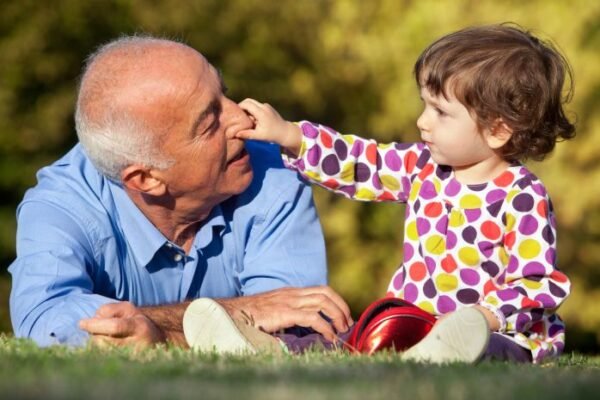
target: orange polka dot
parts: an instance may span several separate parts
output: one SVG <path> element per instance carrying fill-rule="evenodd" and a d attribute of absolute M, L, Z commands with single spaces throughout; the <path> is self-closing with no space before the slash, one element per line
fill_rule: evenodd
<path fill-rule="evenodd" d="M 442 268 L 445 272 L 450 273 L 456 269 L 457 267 L 456 261 L 454 259 L 451 255 L 447 255 L 441 262 L 441 264 Z"/>
<path fill-rule="evenodd" d="M 497 289 L 497 288 L 492 281 L 493 280 L 488 280 L 484 285 L 484 289 L 483 287 L 484 292 L 484 296 L 493 291 L 496 291 Z"/>
<path fill-rule="evenodd" d="M 499 238 L 500 237 L 501 231 L 498 225 L 491 221 L 486 221 L 482 224 L 481 229 L 481 231 L 484 235 L 487 238 L 491 240 L 495 240 Z"/>
<path fill-rule="evenodd" d="M 529 299 L 531 298 L 524 298 L 522 299 L 521 304 L 521 308 L 540 308 L 541 306 L 540 302 Z"/>
<path fill-rule="evenodd" d="M 539 201 L 536 208 L 538 213 L 542 218 L 546 218 L 548 214 L 548 208 L 547 201 L 543 199 Z"/>
<path fill-rule="evenodd" d="M 568 280 L 567 276 L 561 272 L 555 270 L 550 274 L 550 278 L 558 282 L 567 282 Z"/>
<path fill-rule="evenodd" d="M 422 180 L 423 180 L 433 172 L 434 168 L 432 164 L 426 164 L 422 171 L 418 174 L 418 177 Z"/>
<path fill-rule="evenodd" d="M 409 268 L 409 275 L 413 281 L 420 281 L 424 279 L 426 275 L 426 267 L 424 263 L 420 262 L 414 262 Z"/>
<path fill-rule="evenodd" d="M 377 161 L 377 147 L 376 145 L 372 143 L 367 146 L 366 150 L 366 154 L 368 162 L 375 165 Z"/>
<path fill-rule="evenodd" d="M 493 181 L 497 186 L 504 187 L 508 186 L 514 179 L 514 175 L 511 171 L 506 171 L 498 177 Z"/>
<path fill-rule="evenodd" d="M 442 207 L 441 203 L 433 202 L 435 203 L 430 203 L 426 205 L 424 209 L 425 215 L 432 218 L 436 217 L 440 215 L 442 211 Z"/>
<path fill-rule="evenodd" d="M 329 180 L 322 182 L 322 185 L 328 188 L 332 189 L 336 189 L 339 185 L 337 181 L 333 179 L 329 179 Z"/>
<path fill-rule="evenodd" d="M 404 159 L 405 168 L 408 173 L 412 173 L 418 159 L 417 154 L 413 151 L 409 151 L 406 155 Z"/>
<path fill-rule="evenodd" d="M 379 195 L 378 199 L 381 200 L 387 200 L 391 201 L 396 199 L 394 195 L 387 191 L 385 191 L 380 195 Z"/>
<path fill-rule="evenodd" d="M 323 130 L 320 130 L 320 138 L 322 143 L 324 147 L 329 149 L 332 148 L 333 144 L 332 136 Z"/>
<path fill-rule="evenodd" d="M 507 233 L 504 237 L 504 245 L 510 250 L 514 246 L 516 239 L 516 235 L 514 231 Z"/>

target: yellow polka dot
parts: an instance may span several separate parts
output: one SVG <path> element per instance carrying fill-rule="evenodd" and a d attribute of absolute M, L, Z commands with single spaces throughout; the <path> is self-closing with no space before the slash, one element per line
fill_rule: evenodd
<path fill-rule="evenodd" d="M 471 194 L 470 194 L 463 196 L 460 200 L 460 207 L 464 209 L 469 209 L 480 208 L 482 204 L 481 200 L 478 196 Z"/>
<path fill-rule="evenodd" d="M 532 239 L 525 239 L 519 246 L 518 252 L 521 257 L 526 259 L 530 259 L 534 258 L 540 254 L 541 248 L 540 244 L 536 240 Z"/>
<path fill-rule="evenodd" d="M 344 164 L 340 175 L 340 179 L 344 182 L 345 182 L 349 183 L 354 181 L 354 173 L 355 169 L 354 167 L 355 163 L 348 163 Z"/>
<path fill-rule="evenodd" d="M 457 277 L 449 274 L 442 273 L 435 278 L 436 287 L 442 292 L 446 292 L 455 290 L 458 286 L 458 281 Z"/>
<path fill-rule="evenodd" d="M 386 149 L 392 146 L 393 143 L 381 143 L 376 146 L 380 149 Z"/>
<path fill-rule="evenodd" d="M 410 200 L 415 201 L 417 198 L 420 191 L 421 185 L 421 183 L 419 182 L 414 182 L 411 188 L 410 197 L 409 195 Z"/>
<path fill-rule="evenodd" d="M 355 137 L 353 135 L 345 134 L 347 135 L 342 135 L 343 140 L 348 144 L 353 144 L 355 141 Z"/>
<path fill-rule="evenodd" d="M 498 250 L 498 255 L 501 262 L 503 266 L 509 265 L 508 264 L 509 260 L 509 256 L 507 252 L 503 247 L 499 247 Z"/>
<path fill-rule="evenodd" d="M 416 221 L 412 221 L 406 225 L 406 235 L 409 239 L 414 241 L 418 240 L 419 236 L 417 229 Z"/>
<path fill-rule="evenodd" d="M 519 193 L 519 190 L 512 190 L 508 192 L 507 196 L 505 201 L 507 202 L 511 202 L 514 197 Z"/>
<path fill-rule="evenodd" d="M 317 182 L 320 182 L 321 180 L 321 178 L 319 174 L 315 172 L 311 171 L 306 171 L 305 174 L 311 179 Z"/>
<path fill-rule="evenodd" d="M 400 188 L 400 184 L 398 180 L 392 176 L 388 175 L 383 175 L 379 177 L 384 187 L 390 190 L 395 191 L 399 190 Z"/>
<path fill-rule="evenodd" d="M 496 297 L 492 296 L 488 296 L 485 298 L 485 302 L 490 304 L 494 306 L 498 306 L 498 299 Z"/>
<path fill-rule="evenodd" d="M 505 214 L 506 218 L 506 230 L 509 232 L 513 230 L 516 222 L 516 218 L 511 214 L 509 213 L 507 213 Z"/>
<path fill-rule="evenodd" d="M 471 247 L 465 247 L 461 249 L 460 248 L 458 255 L 461 262 L 469 266 L 475 266 L 479 264 L 479 253 L 475 248 Z"/>
<path fill-rule="evenodd" d="M 365 188 L 361 188 L 356 192 L 355 197 L 358 200 L 373 200 L 377 197 L 376 196 L 374 192 L 370 190 Z"/>
<path fill-rule="evenodd" d="M 436 190 L 436 193 L 440 193 L 441 191 L 441 183 L 439 179 L 438 178 L 434 178 L 436 179 L 433 179 L 433 183 Z"/>
<path fill-rule="evenodd" d="M 442 254 L 446 249 L 446 244 L 444 238 L 440 235 L 433 235 L 427 239 L 425 245 L 428 252 L 437 255 Z"/>
<path fill-rule="evenodd" d="M 522 279 L 522 282 L 527 288 L 532 289 L 539 289 L 542 287 L 542 283 L 540 282 L 535 281 L 527 279 Z"/>
<path fill-rule="evenodd" d="M 460 211 L 453 209 L 451 212 L 449 219 L 449 225 L 452 227 L 459 227 L 463 225 L 466 221 L 465 217 Z"/>
<path fill-rule="evenodd" d="M 425 311 L 431 313 L 432 315 L 435 311 L 434 307 L 432 303 L 428 301 L 425 301 L 418 303 L 417 306 Z"/>

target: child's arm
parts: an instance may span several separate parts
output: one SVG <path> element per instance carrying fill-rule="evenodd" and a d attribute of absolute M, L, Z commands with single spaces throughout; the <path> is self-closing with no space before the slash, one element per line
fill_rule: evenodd
<path fill-rule="evenodd" d="M 236 137 L 243 139 L 248 139 L 272 142 L 278 144 L 290 155 L 297 157 L 302 143 L 302 134 L 298 126 L 290 122 L 283 119 L 273 107 L 266 103 L 261 103 L 253 99 L 246 99 L 238 104 L 245 111 L 246 111 L 255 124 L 254 128 L 241 131 L 237 133 Z"/>
<path fill-rule="evenodd" d="M 364 201 L 384 201 L 407 202 L 417 174 L 425 176 L 432 173 L 435 168 L 423 143 L 401 143 L 379 144 L 375 141 L 352 135 L 343 135 L 322 125 L 304 121 L 296 125 L 284 120 L 268 105 L 248 99 L 239 104 L 255 122 L 255 128 L 239 132 L 238 138 L 270 141 L 280 144 L 285 150 L 284 160 L 287 166 L 298 171 L 303 177 L 329 190 L 349 198 Z"/>

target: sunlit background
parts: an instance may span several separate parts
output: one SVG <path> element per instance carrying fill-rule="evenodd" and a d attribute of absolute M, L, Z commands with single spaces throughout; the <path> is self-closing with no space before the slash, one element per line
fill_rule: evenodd
<path fill-rule="evenodd" d="M 567 350 L 598 352 L 600 339 L 600 119 L 600 2 L 595 0 L 484 1 L 382 0 L 359 1 L 293 0 L 129 0 L 95 1 L 69 0 L 45 1 L 23 0 L 0 2 L 0 331 L 11 332 L 8 308 L 10 277 L 6 269 L 15 256 L 15 209 L 25 190 L 35 184 L 35 172 L 67 151 L 76 141 L 72 117 L 77 81 L 84 58 L 100 44 L 122 34 L 149 33 L 180 40 L 200 50 L 221 71 L 234 101 L 250 96 L 273 104 L 288 120 L 308 119 L 324 123 L 347 133 L 357 133 L 384 141 L 413 141 L 419 139 L 415 122 L 421 107 L 411 70 L 421 50 L 437 37 L 466 26 L 512 21 L 530 29 L 544 39 L 552 39 L 570 60 L 575 75 L 575 96 L 567 111 L 577 118 L 578 134 L 575 140 L 559 144 L 553 155 L 541 164 L 528 164 L 542 178 L 552 195 L 559 222 L 559 267 L 573 279 L 573 293 L 560 311 L 567 322 Z M 374 299 L 383 296 L 392 273 L 400 263 L 404 206 L 392 204 L 367 204 L 349 201 L 315 188 L 315 195 L 327 240 L 331 285 L 346 298 L 356 315 Z"/>

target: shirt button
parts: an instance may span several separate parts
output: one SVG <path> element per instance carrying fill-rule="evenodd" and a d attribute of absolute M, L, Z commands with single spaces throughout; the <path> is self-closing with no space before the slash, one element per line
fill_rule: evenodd
<path fill-rule="evenodd" d="M 174 260 L 177 262 L 182 261 L 180 260 L 184 257 L 180 254 L 178 253 L 174 255 Z"/>
<path fill-rule="evenodd" d="M 166 247 L 171 248 L 173 247 L 172 243 L 168 242 L 166 245 Z"/>

